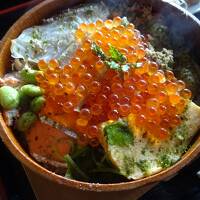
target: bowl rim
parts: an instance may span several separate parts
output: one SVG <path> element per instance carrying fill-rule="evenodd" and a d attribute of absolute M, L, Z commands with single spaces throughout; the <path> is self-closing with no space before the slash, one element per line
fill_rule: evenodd
<path fill-rule="evenodd" d="M 65 186 L 82 190 L 91 191 L 102 191 L 106 192 L 127 190 L 134 189 L 151 183 L 155 183 L 171 177 L 175 175 L 179 170 L 185 166 L 192 160 L 200 154 L 200 136 L 192 146 L 182 158 L 175 164 L 169 168 L 151 176 L 140 179 L 127 182 L 108 184 L 91 183 L 83 182 L 75 180 L 68 179 L 49 170 L 43 167 L 35 161 L 24 151 L 12 132 L 12 131 L 4 122 L 2 114 L 0 112 L 0 135 L 4 143 L 11 152 L 20 162 L 33 171 L 42 176 L 52 181 Z M 0 54 L 0 60 L 2 59 L 3 51 L 10 47 L 10 42 L 14 29 L 21 24 L 21 21 L 31 19 L 29 18 L 33 17 L 35 12 L 39 11 L 43 8 L 56 3 L 57 6 L 56 11 L 63 4 L 63 0 L 47 0 L 40 3 L 31 9 L 19 18 L 14 24 L 8 31 L 3 38 L 1 45 Z M 199 32 L 200 30 L 200 24 L 199 20 L 187 11 L 173 3 L 167 2 L 167 0 L 161 0 L 162 3 L 166 3 L 175 8 L 180 12 L 185 15 L 193 21 L 199 26 Z M 6 69 L 0 69 L 3 73 Z M 60 6 L 57 5 L 60 4 Z"/>

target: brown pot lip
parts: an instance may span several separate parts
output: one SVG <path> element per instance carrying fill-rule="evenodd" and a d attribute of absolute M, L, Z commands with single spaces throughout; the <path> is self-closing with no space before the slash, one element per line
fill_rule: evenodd
<path fill-rule="evenodd" d="M 62 176 L 58 175 L 53 172 L 48 170 L 40 165 L 35 161 L 26 153 L 21 149 L 21 147 L 14 137 L 6 133 L 12 132 L 6 125 L 3 119 L 2 114 L 0 114 L 0 135 L 3 141 L 8 148 L 17 159 L 27 167 L 33 171 L 50 180 L 59 184 L 67 186 L 72 188 L 89 191 L 94 191 L 99 192 L 101 191 L 106 192 L 127 190 L 132 189 L 143 186 L 147 184 L 161 181 L 174 175 L 182 168 L 186 165 L 192 160 L 200 154 L 200 136 L 192 147 L 188 150 L 187 155 L 184 155 L 181 160 L 169 168 L 154 175 L 138 180 L 126 182 L 110 184 L 106 184 L 90 183 L 84 182 L 68 179 Z M 14 28 L 18 25 L 19 21 L 23 18 L 24 20 L 29 14 L 33 15 L 34 12 L 40 8 L 51 3 L 55 3 L 55 1 L 62 1 L 60 0 L 47 0 L 34 7 L 17 20 L 15 24 L 11 27 L 4 37 L 1 44 L 0 56 L 5 47 L 5 45 L 8 41 L 10 34 Z M 170 3 L 165 0 L 161 0 L 163 3 L 168 4 L 174 7 L 185 15 L 193 21 L 198 25 L 200 31 L 200 24 L 199 20 L 187 11 L 174 3 Z"/>

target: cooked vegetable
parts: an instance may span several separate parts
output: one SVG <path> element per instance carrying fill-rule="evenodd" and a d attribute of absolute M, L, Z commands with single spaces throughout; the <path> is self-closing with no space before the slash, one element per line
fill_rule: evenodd
<path fill-rule="evenodd" d="M 3 108 L 7 110 L 17 108 L 19 105 L 20 100 L 19 93 L 16 89 L 9 86 L 4 86 L 0 88 L 0 103 Z"/>
<path fill-rule="evenodd" d="M 27 113 L 23 113 L 21 117 L 17 120 L 17 129 L 22 132 L 26 132 L 37 119 L 37 118 L 36 114 L 35 114 L 31 112 L 25 112 Z"/>
<path fill-rule="evenodd" d="M 38 96 L 40 97 L 36 97 L 32 100 L 31 105 L 31 111 L 36 112 L 34 113 L 38 113 L 44 105 L 45 101 L 45 98 L 42 96 Z"/>
<path fill-rule="evenodd" d="M 40 96 L 43 94 L 43 90 L 38 86 L 32 85 L 33 84 L 29 84 L 25 85 L 20 88 L 20 94 L 23 96 L 35 97 Z"/>
<path fill-rule="evenodd" d="M 37 82 L 36 83 L 36 78 L 35 78 L 37 73 L 39 72 L 36 70 L 34 70 L 28 67 L 24 67 L 20 72 L 21 77 L 23 81 L 27 84 L 36 84 Z"/>

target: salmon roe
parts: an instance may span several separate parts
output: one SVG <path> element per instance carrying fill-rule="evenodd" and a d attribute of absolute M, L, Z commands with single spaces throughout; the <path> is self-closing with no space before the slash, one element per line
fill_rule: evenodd
<path fill-rule="evenodd" d="M 127 26 L 122 26 L 122 18 L 116 17 L 112 20 L 107 20 L 104 22 L 99 19 L 96 23 L 86 24 L 81 24 L 75 34 L 79 47 L 67 65 L 61 68 L 56 60 L 52 59 L 48 63 L 43 60 L 39 61 L 38 66 L 43 73 L 38 74 L 36 78 L 40 86 L 44 89 L 47 99 L 50 99 L 46 104 L 41 113 L 50 117 L 76 131 L 80 134 L 80 143 L 89 144 L 94 146 L 98 146 L 100 128 L 99 125 L 103 122 L 110 120 L 116 120 L 120 118 L 126 117 L 130 114 L 136 116 L 131 118 L 131 123 L 136 126 L 144 129 L 148 138 L 149 135 L 161 140 L 166 139 L 170 134 L 170 130 L 181 123 L 180 116 L 184 110 L 191 96 L 191 91 L 185 88 L 184 82 L 176 79 L 172 71 L 162 71 L 157 63 L 153 62 L 146 54 L 146 47 L 148 46 L 140 32 L 131 23 Z M 135 66 L 139 63 L 139 67 L 131 67 L 125 72 L 109 68 L 105 63 L 103 59 L 94 52 L 92 48 L 92 43 L 96 43 L 109 58 L 110 54 L 109 46 L 112 45 L 126 58 L 126 62 Z"/>

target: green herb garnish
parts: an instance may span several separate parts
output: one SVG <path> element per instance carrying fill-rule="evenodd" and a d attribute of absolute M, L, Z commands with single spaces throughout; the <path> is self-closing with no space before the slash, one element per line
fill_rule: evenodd
<path fill-rule="evenodd" d="M 107 59 L 106 55 L 105 54 L 101 48 L 102 47 L 100 47 L 95 43 L 93 42 L 91 47 L 95 54 L 100 57 L 103 61 Z"/>
<path fill-rule="evenodd" d="M 109 52 L 111 57 L 109 58 L 112 60 L 118 63 L 122 63 L 122 64 L 126 62 L 126 57 L 115 48 L 116 47 L 110 46 Z"/>
<path fill-rule="evenodd" d="M 143 173 L 148 174 L 148 172 L 150 168 L 150 163 L 146 160 L 141 160 L 138 162 L 136 162 L 136 165 L 140 168 Z"/>
<path fill-rule="evenodd" d="M 185 123 L 183 123 L 175 129 L 175 137 L 180 140 L 182 141 L 186 139 L 188 136 L 188 132 L 189 132 L 188 128 Z"/>
<path fill-rule="evenodd" d="M 171 160 L 169 155 L 165 154 L 161 156 L 159 160 L 159 163 L 162 168 L 166 168 L 170 167 L 173 163 L 172 160 Z"/>
<path fill-rule="evenodd" d="M 103 60 L 107 67 L 109 67 L 111 69 L 117 70 L 122 72 L 126 72 L 132 67 L 136 68 L 140 68 L 142 65 L 142 63 L 136 63 L 134 64 L 130 63 L 126 63 L 127 59 L 118 49 L 112 46 L 111 45 L 109 50 L 110 56 L 105 56 L 107 55 L 103 52 L 102 48 L 95 43 L 92 43 L 92 47 L 91 47 L 94 53 Z"/>
<path fill-rule="evenodd" d="M 32 35 L 33 40 L 34 39 L 39 39 L 37 40 L 41 39 L 41 31 L 40 33 L 39 29 L 35 28 L 34 30 L 33 28 Z"/>
<path fill-rule="evenodd" d="M 146 154 L 146 148 L 143 148 L 141 152 L 143 156 L 144 155 Z"/>

